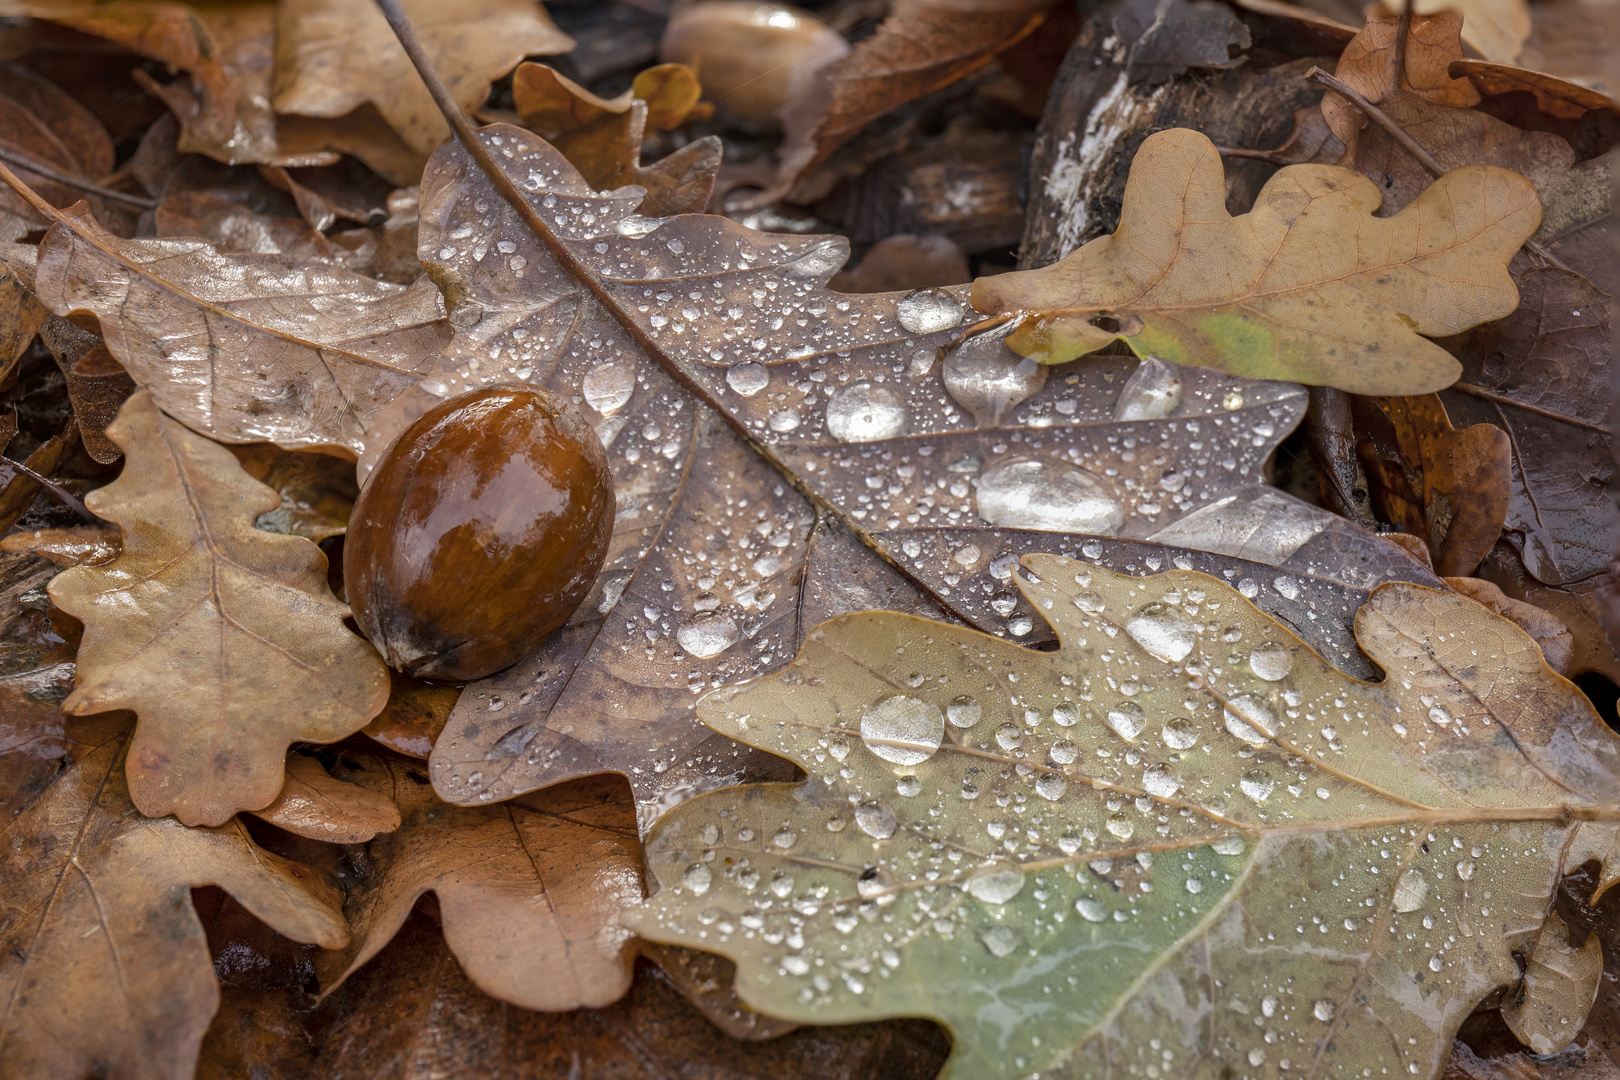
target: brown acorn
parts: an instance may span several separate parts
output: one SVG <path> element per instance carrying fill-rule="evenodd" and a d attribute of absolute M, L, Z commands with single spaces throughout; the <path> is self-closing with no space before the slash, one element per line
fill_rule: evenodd
<path fill-rule="evenodd" d="M 346 596 L 361 629 L 395 669 L 424 678 L 464 681 L 483 677 L 517 662 L 566 621 L 590 588 L 604 561 L 614 521 L 613 485 L 605 451 L 584 418 L 548 392 L 529 387 L 495 387 L 474 391 L 438 405 L 409 426 L 384 454 L 354 506 L 344 545 L 343 564 Z"/>

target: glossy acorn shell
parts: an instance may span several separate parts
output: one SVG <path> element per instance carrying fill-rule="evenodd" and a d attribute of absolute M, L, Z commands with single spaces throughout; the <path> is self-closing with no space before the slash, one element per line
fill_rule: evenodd
<path fill-rule="evenodd" d="M 482 677 L 516 663 L 565 622 L 589 590 L 605 559 L 614 520 L 613 483 L 602 444 L 578 412 L 545 391 L 527 387 L 495 387 L 474 391 L 438 405 L 408 427 L 382 457 L 355 504 L 343 549 L 345 593 L 360 628 L 395 669 L 424 678 L 463 681 Z"/>

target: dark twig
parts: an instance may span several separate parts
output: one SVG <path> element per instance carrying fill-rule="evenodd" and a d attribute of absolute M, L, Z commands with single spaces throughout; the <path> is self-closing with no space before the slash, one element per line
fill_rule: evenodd
<path fill-rule="evenodd" d="M 101 520 L 89 511 L 82 501 L 59 484 L 33 470 L 26 465 L 7 458 L 0 457 L 0 467 L 10 470 L 14 477 L 20 475 L 36 483 L 49 492 L 61 502 L 75 511 L 87 522 L 94 524 Z"/>
<path fill-rule="evenodd" d="M 1380 126 L 1437 180 L 1448 172 L 1437 159 L 1411 137 L 1395 120 L 1357 91 L 1333 75 L 1313 66 L 1305 75 L 1306 79 L 1344 96 L 1361 112 Z M 1575 274 L 1573 269 L 1535 240 L 1527 240 L 1522 246 L 1548 264 Z"/>
<path fill-rule="evenodd" d="M 712 394 L 654 341 L 638 322 L 626 315 L 620 302 L 551 230 L 483 143 L 427 56 L 399 0 L 375 0 L 457 138 L 497 192 L 509 204 L 567 274 L 588 290 L 642 349 L 696 399 L 705 403 L 736 436 L 780 473 L 785 481 L 816 507 L 836 521 L 904 577 L 933 597 L 941 606 L 971 626 L 974 620 L 947 598 L 940 597 L 913 570 L 884 551 L 868 531 L 806 483 L 775 451 L 715 400 Z"/>
<path fill-rule="evenodd" d="M 1415 11 L 1415 0 L 1404 0 L 1396 28 L 1395 51 L 1395 78 L 1397 87 L 1410 86 L 1410 80 L 1407 75 L 1407 46 Z"/>
<path fill-rule="evenodd" d="M 110 200 L 149 210 L 156 209 L 158 202 L 153 199 L 109 189 L 84 178 L 65 173 L 5 142 L 0 142 L 0 160 L 27 170 L 52 181 Z"/>
<path fill-rule="evenodd" d="M 1508 396 L 1477 385 L 1459 382 L 1449 388 L 1473 397 L 1516 408 L 1560 422 L 1609 436 L 1611 432 L 1607 427 L 1551 410 L 1538 407 L 1512 398 Z"/>

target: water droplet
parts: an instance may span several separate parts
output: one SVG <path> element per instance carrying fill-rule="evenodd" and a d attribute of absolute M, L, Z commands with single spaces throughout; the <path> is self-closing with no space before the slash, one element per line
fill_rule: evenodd
<path fill-rule="evenodd" d="M 709 890 L 712 882 L 712 874 L 707 865 L 700 863 L 694 863 L 688 867 L 683 876 L 683 885 L 694 895 L 701 896 Z"/>
<path fill-rule="evenodd" d="M 717 845 L 721 837 L 721 830 L 714 823 L 707 823 L 701 828 L 700 835 L 703 843 L 708 846 L 712 846 Z"/>
<path fill-rule="evenodd" d="M 1244 841 L 1238 837 L 1227 837 L 1208 845 L 1214 853 L 1229 856 L 1241 855 L 1244 849 Z"/>
<path fill-rule="evenodd" d="M 841 735 L 833 737 L 828 746 L 828 752 L 837 760 L 842 761 L 846 759 L 850 751 L 851 746 L 848 740 Z"/>
<path fill-rule="evenodd" d="M 1263 1050 L 1256 1048 L 1249 1051 L 1247 1057 L 1251 1067 L 1260 1068 L 1265 1062 L 1266 1056 Z"/>
<path fill-rule="evenodd" d="M 1232 699 L 1225 708 L 1223 716 L 1226 729 L 1234 736 L 1251 745 L 1261 745 L 1268 741 L 1268 732 L 1274 732 L 1276 725 L 1275 717 L 1269 708 L 1251 695 L 1240 695 Z"/>
<path fill-rule="evenodd" d="M 908 420 L 905 407 L 897 395 L 884 388 L 863 382 L 850 385 L 837 391 L 827 405 L 826 418 L 828 429 L 833 436 L 845 442 L 867 442 L 891 438 L 903 434 Z"/>
<path fill-rule="evenodd" d="M 990 861 L 978 866 L 966 880 L 965 887 L 970 894 L 983 902 L 995 904 L 1004 904 L 1013 899 L 1025 885 L 1025 872 L 1019 865 L 1000 861 Z"/>
<path fill-rule="evenodd" d="M 906 797 L 913 797 L 919 794 L 921 790 L 921 782 L 914 774 L 898 778 L 896 785 L 896 789 L 899 795 Z"/>
<path fill-rule="evenodd" d="M 1065 727 L 1073 726 L 1078 721 L 1079 715 L 1078 709 L 1073 702 L 1064 700 L 1054 707 L 1052 713 L 1052 718 L 1057 725 Z"/>
<path fill-rule="evenodd" d="M 1196 643 L 1197 627 L 1178 611 L 1165 604 L 1156 602 L 1141 606 L 1125 625 L 1126 632 L 1152 655 L 1164 661 L 1174 663 L 1183 660 L 1192 650 Z"/>
<path fill-rule="evenodd" d="M 982 709 L 972 696 L 962 695 L 953 699 L 947 706 L 946 715 L 949 722 L 957 728 L 969 728 L 978 723 L 982 715 Z"/>
<path fill-rule="evenodd" d="M 786 264 L 783 269 L 798 277 L 819 277 L 831 274 L 845 264 L 850 253 L 848 240 L 842 237 L 829 237 L 792 262 Z"/>
<path fill-rule="evenodd" d="M 1014 723 L 1006 722 L 997 729 L 996 739 L 1001 748 L 1010 751 L 1021 745 L 1023 738 L 1022 732 Z"/>
<path fill-rule="evenodd" d="M 1451 714 L 1444 708 L 1440 706 L 1435 706 L 1428 711 L 1428 715 L 1429 719 L 1437 724 L 1443 725 L 1447 725 L 1451 722 L 1452 718 Z"/>
<path fill-rule="evenodd" d="M 1437 954 L 1430 958 L 1429 965 L 1430 969 L 1435 972 L 1440 972 L 1444 966 L 1444 961 L 1441 955 Z"/>
<path fill-rule="evenodd" d="M 1107 831 L 1118 839 L 1123 841 L 1129 839 L 1134 832 L 1134 824 L 1122 814 L 1113 814 L 1104 825 Z"/>
<path fill-rule="evenodd" d="M 1297 599 L 1300 593 L 1298 582 L 1288 577 L 1278 577 L 1273 581 L 1273 586 L 1278 593 L 1286 599 L 1291 600 Z"/>
<path fill-rule="evenodd" d="M 1262 1015 L 1266 1018 L 1271 1018 L 1275 1016 L 1279 1002 L 1278 998 L 1273 995 L 1266 995 L 1261 1002 L 1261 1009 Z"/>
<path fill-rule="evenodd" d="M 1101 902 L 1092 897 L 1084 897 L 1076 900 L 1075 909 L 1080 916 L 1090 922 L 1103 922 L 1107 916 L 1107 910 Z"/>
<path fill-rule="evenodd" d="M 793 409 L 776 409 L 771 412 L 768 418 L 768 425 L 773 432 L 786 433 L 797 429 L 802 421 L 798 412 Z"/>
<path fill-rule="evenodd" d="M 896 307 L 897 320 L 903 328 L 914 334 L 930 334 L 955 327 L 962 322 L 964 313 L 961 304 L 950 294 L 938 289 L 919 289 L 908 294 L 899 301 Z"/>
<path fill-rule="evenodd" d="M 1422 873 L 1416 869 L 1408 869 L 1398 879 L 1393 893 L 1392 906 L 1396 912 L 1406 913 L 1418 910 L 1423 906 L 1427 897 L 1429 886 Z"/>
<path fill-rule="evenodd" d="M 1336 1014 L 1336 1006 L 1331 1000 L 1324 998 L 1316 1001 L 1313 1007 L 1313 1014 L 1319 1021 L 1330 1022 Z"/>
<path fill-rule="evenodd" d="M 718 655 L 735 644 L 742 634 L 738 626 L 729 616 L 710 612 L 699 614 L 676 631 L 676 639 L 679 647 L 692 656 L 704 659 Z"/>
<path fill-rule="evenodd" d="M 1471 860 L 1466 859 L 1457 863 L 1456 868 L 1457 875 L 1460 880 L 1467 881 L 1473 877 L 1475 869 L 1475 863 Z"/>
<path fill-rule="evenodd" d="M 1007 624 L 1009 633 L 1015 637 L 1021 637 L 1030 633 L 1033 628 L 1033 620 L 1027 614 L 1019 613 L 1009 618 Z"/>
<path fill-rule="evenodd" d="M 1202 881 L 1197 878 L 1188 878 L 1185 882 L 1186 891 L 1190 894 L 1196 894 L 1202 891 L 1203 885 Z"/>
<path fill-rule="evenodd" d="M 1115 421 L 1154 420 L 1167 418 L 1182 401 L 1182 379 L 1179 367 L 1150 356 L 1141 363 L 1125 384 L 1115 405 L 1114 417 Z"/>
<path fill-rule="evenodd" d="M 772 839 L 773 844 L 778 848 L 785 850 L 791 848 L 795 843 L 797 838 L 797 834 L 789 828 L 783 828 L 774 835 Z"/>
<path fill-rule="evenodd" d="M 874 839 L 886 839 L 892 836 L 896 830 L 897 818 L 893 811 L 884 805 L 875 803 L 866 803 L 857 807 L 854 814 L 857 827 Z"/>
<path fill-rule="evenodd" d="M 1261 770 L 1255 769 L 1247 771 L 1240 781 L 1239 787 L 1243 794 L 1257 802 L 1264 802 L 1274 790 L 1275 781 Z"/>
<path fill-rule="evenodd" d="M 1054 743 L 1050 749 L 1052 760 L 1060 764 L 1070 764 L 1078 758 L 1078 749 L 1073 742 L 1066 739 Z"/>
<path fill-rule="evenodd" d="M 726 381 L 730 388 L 743 397 L 750 397 L 765 389 L 770 383 L 770 370 L 763 364 L 751 361 L 734 364 L 727 370 Z"/>
<path fill-rule="evenodd" d="M 1261 679 L 1273 682 L 1282 680 L 1290 673 L 1293 663 L 1293 652 L 1282 644 L 1266 643 L 1255 648 L 1250 656 L 1249 663 L 1251 670 Z"/>
<path fill-rule="evenodd" d="M 1161 730 L 1161 735 L 1166 745 L 1173 749 L 1183 750 L 1192 748 L 1198 741 L 1199 733 L 1195 725 L 1186 718 L 1176 718 L 1165 724 Z"/>
<path fill-rule="evenodd" d="M 944 717 L 935 706 L 911 697 L 896 694 L 864 710 L 861 721 L 861 737 L 868 749 L 881 758 L 901 765 L 914 765 L 927 760 L 939 749 L 944 731 Z"/>
<path fill-rule="evenodd" d="M 1115 732 L 1128 741 L 1134 741 L 1146 725 L 1146 717 L 1141 707 L 1134 702 L 1126 701 L 1110 710 L 1107 717 L 1108 724 Z"/>
<path fill-rule="evenodd" d="M 1172 768 L 1165 764 L 1161 763 L 1148 767 L 1144 772 L 1142 783 L 1145 791 L 1157 797 L 1167 798 L 1175 794 L 1181 785 Z"/>
<path fill-rule="evenodd" d="M 1037 794 L 1050 801 L 1057 801 L 1063 796 L 1067 788 L 1067 782 L 1062 775 L 1055 773 L 1045 773 L 1037 780 L 1035 786 Z"/>
<path fill-rule="evenodd" d="M 998 958 L 1005 958 L 1015 951 L 1022 942 L 1024 936 L 1018 931 L 1008 926 L 993 926 L 981 930 L 978 935 L 981 942 L 992 955 Z"/>
<path fill-rule="evenodd" d="M 946 355 L 942 375 L 946 389 L 952 399 L 973 415 L 979 427 L 997 427 L 1009 411 L 1042 390 L 1048 374 L 1047 367 L 1019 355 L 1005 344 L 1005 338 L 1016 326 L 1009 322 L 966 339 Z"/>
<path fill-rule="evenodd" d="M 880 867 L 868 867 L 856 881 L 856 890 L 859 896 L 865 899 L 879 898 L 891 902 L 895 899 L 895 892 L 899 886 L 897 879 L 887 869 Z"/>
<path fill-rule="evenodd" d="M 581 384 L 581 391 L 586 403 L 603 416 L 609 416 L 621 409 L 630 399 L 635 388 L 635 366 L 628 362 L 605 362 L 597 365 L 585 374 Z"/>
<path fill-rule="evenodd" d="M 1124 507 L 1100 478 L 1079 466 L 1032 458 L 1016 458 L 993 466 L 983 474 L 975 497 L 978 512 L 985 521 L 999 527 L 1107 535 L 1116 532 L 1124 520 Z"/>

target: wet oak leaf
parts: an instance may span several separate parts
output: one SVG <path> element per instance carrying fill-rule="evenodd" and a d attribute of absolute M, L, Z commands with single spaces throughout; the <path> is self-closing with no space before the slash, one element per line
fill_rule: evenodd
<path fill-rule="evenodd" d="M 647 837 L 648 867 L 659 888 L 626 922 L 646 938 L 719 952 L 737 962 L 740 999 L 767 1014 L 821 1024 L 899 1015 L 934 1017 L 952 1029 L 954 1050 L 944 1077 L 1116 1077 L 1170 1064 L 1179 1077 L 1221 1077 L 1289 1059 L 1328 1073 L 1437 1076 L 1459 1024 L 1489 991 L 1519 981 L 1513 954 L 1534 942 L 1583 819 L 1609 824 L 1620 814 L 1620 744 L 1578 690 L 1548 669 L 1534 640 L 1464 597 L 1401 582 L 1378 587 L 1355 619 L 1358 641 L 1387 677 L 1371 684 L 1345 677 L 1221 580 L 1181 570 L 1138 579 L 1056 556 L 1028 555 L 1019 585 L 1059 633 L 1061 650 L 1040 654 L 965 629 L 874 611 L 824 623 L 788 670 L 707 696 L 699 717 L 719 730 L 790 757 L 810 775 L 804 782 L 711 791 L 674 809 Z"/>
<path fill-rule="evenodd" d="M 388 795 L 334 778 L 315 758 L 293 753 L 287 760 L 286 779 L 282 791 L 270 805 L 252 812 L 254 816 L 305 838 L 344 844 L 365 843 L 378 834 L 394 831 L 401 823 L 401 812 Z"/>
<path fill-rule="evenodd" d="M 213 828 L 187 828 L 170 818 L 144 817 L 130 801 L 123 762 L 133 727 L 125 714 L 74 723 L 75 759 L 30 805 L 3 825 L 3 873 L 8 884 L 0 898 L 0 1000 L 0 1069 L 12 1077 L 106 1076 L 111 1080 L 187 1080 L 196 1066 L 199 1046 L 220 999 L 203 928 L 192 905 L 191 888 L 217 884 L 286 937 L 335 949 L 349 941 L 338 892 L 317 872 L 257 847 L 238 820 Z"/>
<path fill-rule="evenodd" d="M 366 447 L 368 429 L 376 414 L 432 367 L 446 334 L 441 296 L 425 278 L 408 287 L 388 284 L 317 261 L 278 255 L 230 254 L 196 239 L 120 240 L 77 207 L 63 214 L 42 243 L 34 287 L 43 302 L 60 316 L 82 311 L 96 316 L 107 348 L 137 383 L 156 395 L 158 406 L 196 430 L 226 442 L 274 442 L 286 448 L 323 449 L 357 457 Z"/>
<path fill-rule="evenodd" d="M 332 742 L 358 730 L 382 708 L 387 694 L 386 667 L 368 643 L 343 626 L 349 610 L 328 591 L 326 558 L 310 540 L 254 529 L 254 518 L 276 506 L 280 496 L 247 475 L 229 451 L 191 432 L 159 411 L 149 391 L 133 396 L 107 431 L 127 455 L 120 478 L 86 497 L 89 507 L 123 531 L 122 555 L 110 564 L 66 570 L 51 581 L 51 600 L 85 624 L 74 693 L 62 705 L 69 716 L 130 708 L 140 716 L 128 762 L 130 795 L 144 814 L 173 814 L 185 824 L 220 825 L 238 811 L 265 808 L 282 791 L 284 754 L 292 741 Z"/>
<path fill-rule="evenodd" d="M 1262 189 L 1251 212 L 1234 218 L 1225 211 L 1222 158 L 1206 136 L 1176 128 L 1149 136 L 1133 160 L 1117 232 L 1092 241 L 1051 267 L 981 278 L 973 288 L 973 306 L 986 313 L 1033 313 L 1007 341 L 1018 352 L 1054 364 L 1123 340 L 1140 355 L 1219 368 L 1242 376 L 1280 378 L 1376 395 L 1431 393 L 1455 381 L 1460 367 L 1443 349 L 1420 335 L 1446 335 L 1512 313 L 1519 298 L 1506 264 L 1540 223 L 1541 207 L 1530 181 L 1503 169 L 1477 165 L 1447 174 L 1394 217 L 1373 218 L 1381 199 L 1377 186 L 1358 174 L 1331 166 L 1297 165 L 1280 169 Z"/>
<path fill-rule="evenodd" d="M 403 817 L 399 828 L 370 842 L 371 873 L 350 894 L 346 908 L 354 939 L 348 948 L 318 956 L 315 968 L 327 996 L 393 939 L 424 892 L 435 893 L 448 945 L 473 983 L 488 994 L 526 1009 L 551 1011 L 610 1004 L 622 995 L 630 983 L 634 946 L 629 933 L 619 926 L 618 913 L 638 904 L 643 894 L 633 809 L 620 780 L 609 777 L 582 780 L 521 801 L 474 807 L 450 807 L 436 797 L 419 763 L 389 755 L 342 754 L 333 776 L 391 799 Z"/>
<path fill-rule="evenodd" d="M 992 331 L 950 346 L 971 324 L 961 288 L 850 296 L 825 287 L 849 254 L 842 238 L 762 234 L 712 215 L 656 219 L 637 214 L 634 192 L 595 192 L 539 137 L 497 124 L 480 134 L 540 215 L 545 243 L 503 201 L 459 145 L 440 150 L 423 181 L 420 255 L 445 292 L 457 333 L 445 352 L 454 369 L 420 385 L 389 409 L 402 418 L 463 387 L 512 379 L 532 381 L 579 402 L 607 448 L 619 501 L 614 538 L 599 582 L 564 629 L 514 668 L 470 686 L 434 747 L 431 774 L 440 797 L 470 806 L 601 771 L 628 776 L 644 823 L 700 789 L 737 782 L 778 763 L 697 725 L 691 708 L 703 689 L 763 673 L 783 663 L 818 619 L 874 603 L 949 614 L 948 584 L 926 590 L 885 562 L 909 566 L 908 528 L 983 525 L 1144 537 L 1260 476 L 1265 457 L 1305 411 L 1301 388 L 1113 356 L 1054 370 L 1022 360 Z M 810 601 L 835 605 L 808 619 Z"/>

